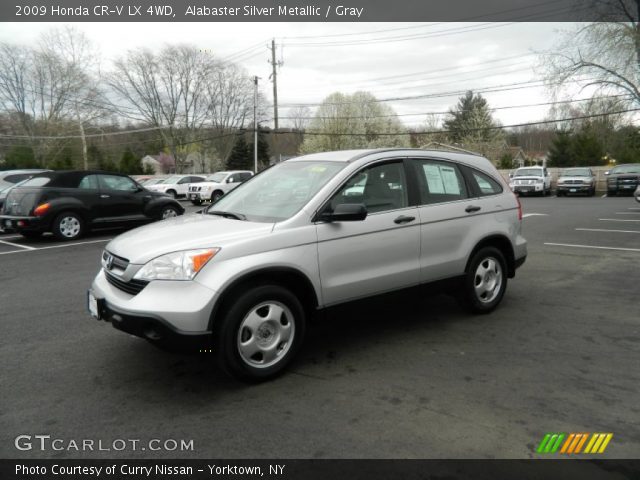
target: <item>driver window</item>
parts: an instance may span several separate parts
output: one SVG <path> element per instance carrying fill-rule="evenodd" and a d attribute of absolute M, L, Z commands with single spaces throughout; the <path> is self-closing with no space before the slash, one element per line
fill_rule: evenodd
<path fill-rule="evenodd" d="M 137 191 L 138 189 L 137 185 L 130 178 L 121 176 L 107 175 L 99 175 L 100 188 L 104 190 L 111 190 L 133 192 Z"/>
<path fill-rule="evenodd" d="M 406 181 L 402 161 L 387 163 L 366 168 L 351 177 L 330 201 L 330 207 L 333 211 L 337 205 L 347 203 L 364 204 L 369 213 L 374 213 L 394 210 L 406 207 L 408 203 Z"/>

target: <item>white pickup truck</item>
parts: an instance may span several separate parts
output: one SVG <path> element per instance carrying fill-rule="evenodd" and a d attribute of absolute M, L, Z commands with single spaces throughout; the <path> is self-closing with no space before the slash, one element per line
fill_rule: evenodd
<path fill-rule="evenodd" d="M 517 194 L 536 194 L 545 196 L 550 194 L 551 190 L 551 177 L 546 167 L 537 166 L 519 168 L 513 173 L 509 175 L 510 179 L 509 184 L 510 188 Z"/>
<path fill-rule="evenodd" d="M 188 189 L 187 198 L 195 205 L 199 205 L 203 202 L 208 201 L 214 202 L 233 189 L 254 175 L 252 171 L 221 171 L 213 174 L 208 177 L 202 182 L 189 185 Z"/>

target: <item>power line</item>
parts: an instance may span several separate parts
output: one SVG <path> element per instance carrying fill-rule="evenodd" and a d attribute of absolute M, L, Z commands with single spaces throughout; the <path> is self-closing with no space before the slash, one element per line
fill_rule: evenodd
<path fill-rule="evenodd" d="M 308 117 L 280 117 L 280 119 L 294 120 L 313 120 L 317 119 L 324 120 L 344 120 L 367 119 L 413 116 L 432 115 L 445 115 L 450 114 L 450 111 L 433 111 L 429 112 L 412 113 L 400 114 L 394 114 L 367 116 L 340 116 L 320 117 L 316 116 Z M 631 98 L 629 94 L 621 94 L 619 95 L 614 95 L 595 97 L 580 99 L 566 100 L 551 102 L 515 105 L 488 108 L 487 110 L 492 111 L 543 106 L 584 102 L 595 100 L 620 98 L 624 97 Z"/>

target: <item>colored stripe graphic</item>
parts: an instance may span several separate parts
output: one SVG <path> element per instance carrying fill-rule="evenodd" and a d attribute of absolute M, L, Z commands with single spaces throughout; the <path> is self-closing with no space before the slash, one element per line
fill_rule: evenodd
<path fill-rule="evenodd" d="M 602 454 L 606 449 L 613 435 L 612 433 L 594 433 L 585 450 L 585 453 L 596 454 Z"/>
<path fill-rule="evenodd" d="M 536 450 L 537 453 L 556 453 L 572 455 L 583 453 L 584 454 L 601 454 L 605 451 L 613 436 L 613 433 L 550 433 L 546 433 Z"/>
<path fill-rule="evenodd" d="M 561 443 L 565 436 L 565 433 L 547 433 L 539 445 L 537 449 L 537 453 L 556 453 Z"/>

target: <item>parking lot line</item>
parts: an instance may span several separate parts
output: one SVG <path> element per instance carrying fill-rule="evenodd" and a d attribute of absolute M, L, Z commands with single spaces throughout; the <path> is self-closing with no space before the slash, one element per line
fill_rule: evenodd
<path fill-rule="evenodd" d="M 523 214 L 523 218 L 525 218 L 533 216 L 548 216 L 548 214 L 540 213 L 526 213 L 528 214 Z"/>
<path fill-rule="evenodd" d="M 1 240 L 0 239 L 0 243 L 14 247 L 22 248 L 24 249 L 31 250 L 35 250 L 35 248 L 34 247 L 26 246 L 14 243 Z"/>
<path fill-rule="evenodd" d="M 5 252 L 0 252 L 0 255 L 6 255 L 16 253 L 21 253 L 31 251 L 35 251 L 59 248 L 69 247 L 79 245 L 91 244 L 110 241 L 112 239 L 104 239 L 89 241 L 62 244 L 36 248 L 32 247 L 28 247 L 15 244 L 11 244 L 8 242 L 2 242 L 18 247 L 27 248 L 30 250 L 17 250 Z"/>
<path fill-rule="evenodd" d="M 630 230 L 632 231 L 626 230 L 605 229 L 580 228 L 576 228 L 575 230 L 580 231 L 584 231 L 603 232 L 624 233 L 636 233 L 640 234 L 640 231 Z"/>
<path fill-rule="evenodd" d="M 575 248 L 598 249 L 624 251 L 640 252 L 640 249 L 634 248 L 610 247 L 587 245 L 570 244 L 545 242 L 544 245 L 553 246 L 559 246 Z"/>
<path fill-rule="evenodd" d="M 638 212 L 616 212 L 616 214 L 621 215 L 640 215 L 640 211 Z"/>
<path fill-rule="evenodd" d="M 604 221 L 609 221 L 628 222 L 640 222 L 640 219 L 615 219 L 605 218 L 601 218 L 597 220 Z"/>

